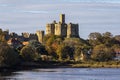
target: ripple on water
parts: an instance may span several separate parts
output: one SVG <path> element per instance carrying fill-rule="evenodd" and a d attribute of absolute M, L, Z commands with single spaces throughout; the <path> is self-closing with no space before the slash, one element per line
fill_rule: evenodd
<path fill-rule="evenodd" d="M 56 68 L 52 69 L 36 69 L 24 71 L 21 71 L 13 72 L 9 75 L 5 75 L 1 76 L 0 80 L 119 80 L 120 78 L 120 69 L 118 68 L 119 69 L 107 68 L 100 68 L 94 69 L 96 68 Z"/>

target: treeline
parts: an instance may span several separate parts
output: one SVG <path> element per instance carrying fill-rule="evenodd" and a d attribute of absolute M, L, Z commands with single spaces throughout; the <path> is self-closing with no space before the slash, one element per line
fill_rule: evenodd
<path fill-rule="evenodd" d="M 25 46 L 14 47 L 7 44 L 6 40 L 4 38 L 4 32 L 0 31 L 0 67 L 5 66 L 11 66 L 22 63 L 23 62 L 39 62 L 37 63 L 44 61 L 72 61 L 86 61 L 90 60 L 97 61 L 107 61 L 114 60 L 115 56 L 116 58 L 116 53 L 120 51 L 120 35 L 113 36 L 110 32 L 107 32 L 102 34 L 98 32 L 90 33 L 89 38 L 90 39 L 85 40 L 80 38 L 64 38 L 60 36 L 50 35 L 46 35 L 44 38 L 44 43 L 42 44 L 35 40 L 29 41 L 29 44 Z"/>

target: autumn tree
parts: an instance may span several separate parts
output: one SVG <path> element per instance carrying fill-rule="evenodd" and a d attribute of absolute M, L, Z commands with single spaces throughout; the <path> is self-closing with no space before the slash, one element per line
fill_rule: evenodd
<path fill-rule="evenodd" d="M 92 59 L 93 59 L 97 61 L 105 61 L 112 60 L 114 58 L 115 54 L 113 49 L 109 47 L 105 46 L 107 45 L 101 44 L 96 46 L 93 48 L 92 56 L 91 54 Z"/>
<path fill-rule="evenodd" d="M 45 41 L 45 43 L 46 49 L 49 55 L 53 57 L 53 59 L 57 59 L 58 57 L 57 53 L 56 52 L 59 45 L 62 44 L 63 40 L 63 38 L 59 36 L 53 35 L 46 35 L 44 39 Z"/>

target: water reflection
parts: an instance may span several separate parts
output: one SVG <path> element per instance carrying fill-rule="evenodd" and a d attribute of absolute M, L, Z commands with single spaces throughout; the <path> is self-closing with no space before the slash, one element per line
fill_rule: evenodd
<path fill-rule="evenodd" d="M 119 80 L 120 78 L 120 67 L 119 69 L 105 68 L 101 69 L 103 68 L 91 69 L 93 68 L 58 68 L 56 69 L 36 69 L 24 71 L 10 72 L 0 73 L 0 80 Z"/>

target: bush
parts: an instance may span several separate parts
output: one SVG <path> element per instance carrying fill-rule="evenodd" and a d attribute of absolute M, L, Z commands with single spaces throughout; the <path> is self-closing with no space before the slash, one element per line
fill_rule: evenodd
<path fill-rule="evenodd" d="M 35 50 L 30 46 L 25 46 L 21 49 L 20 54 L 23 59 L 23 60 L 28 61 L 33 61 L 35 57 Z"/>
<path fill-rule="evenodd" d="M 62 60 L 64 60 L 69 59 L 67 60 L 73 59 L 74 49 L 71 47 L 63 44 L 59 46 L 57 50 L 57 54 L 59 55 L 59 59 Z"/>
<path fill-rule="evenodd" d="M 15 52 L 14 49 L 13 49 L 5 43 L 0 43 L 0 65 L 1 67 L 8 66 L 12 66 L 18 63 L 19 61 L 19 57 L 18 53 Z"/>
<path fill-rule="evenodd" d="M 105 61 L 112 60 L 114 58 L 115 54 L 113 49 L 104 45 L 105 44 L 101 44 L 99 45 L 98 45 L 94 47 L 92 55 L 91 54 L 92 59 L 93 59 L 97 61 Z"/>

